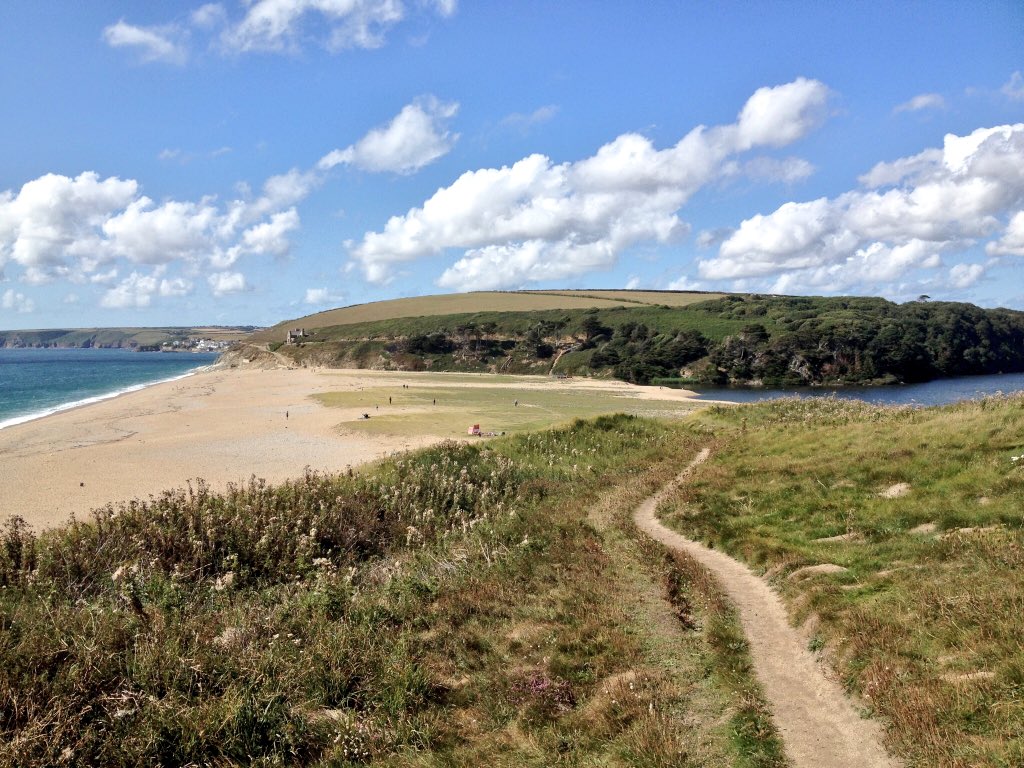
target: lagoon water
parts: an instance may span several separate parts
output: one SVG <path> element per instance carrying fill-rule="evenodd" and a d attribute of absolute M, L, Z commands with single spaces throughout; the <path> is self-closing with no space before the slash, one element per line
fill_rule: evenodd
<path fill-rule="evenodd" d="M 61 410 L 96 401 L 158 382 L 176 378 L 214 362 L 219 356 L 215 353 L 178 353 L 140 352 L 118 349 L 0 349 L 0 429 Z"/>
<path fill-rule="evenodd" d="M 702 388 L 698 390 L 702 398 L 744 403 L 795 396 L 804 398 L 833 396 L 844 399 L 856 399 L 876 404 L 891 405 L 914 405 L 925 406 L 946 404 L 965 400 L 976 399 L 1001 393 L 1007 394 L 1024 390 L 1024 373 L 1014 373 L 944 379 L 918 384 L 870 387 L 755 389 Z"/>

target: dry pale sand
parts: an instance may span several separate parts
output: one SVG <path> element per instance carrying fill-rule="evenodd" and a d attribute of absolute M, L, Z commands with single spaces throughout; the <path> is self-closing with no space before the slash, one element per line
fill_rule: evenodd
<path fill-rule="evenodd" d="M 712 572 L 738 609 L 740 621 L 747 639 L 756 675 L 773 710 L 773 717 L 791 764 L 797 768 L 896 768 L 902 764 L 886 753 L 882 745 L 883 731 L 878 722 L 863 718 L 837 682 L 826 675 L 797 629 L 790 625 L 785 608 L 777 594 L 745 565 L 721 552 L 684 537 L 661 524 L 656 517 L 657 503 L 688 477 L 711 453 L 704 448 L 672 484 L 640 505 L 634 513 L 634 520 L 640 530 L 669 547 L 688 554 Z"/>
<path fill-rule="evenodd" d="M 390 438 L 346 431 L 343 424 L 358 418 L 362 409 L 326 408 L 310 398 L 315 393 L 381 386 L 437 386 L 438 376 L 370 371 L 286 369 L 261 370 L 220 368 L 0 430 L 0 524 L 11 515 L 19 515 L 37 529 L 62 523 L 72 514 L 81 517 L 99 505 L 149 496 L 201 477 L 216 489 L 254 476 L 276 482 L 301 475 L 306 467 L 334 472 L 406 449 L 426 446 L 442 438 L 430 435 Z M 498 384 L 484 375 L 477 382 L 475 377 L 453 376 L 446 386 L 507 386 L 522 389 L 537 387 L 583 390 L 598 388 L 644 398 L 684 399 L 689 392 L 579 379 L 557 380 L 524 377 Z"/>

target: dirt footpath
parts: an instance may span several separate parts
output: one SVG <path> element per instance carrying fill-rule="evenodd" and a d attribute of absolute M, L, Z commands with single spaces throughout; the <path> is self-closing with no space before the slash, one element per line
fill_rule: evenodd
<path fill-rule="evenodd" d="M 862 718 L 839 685 L 827 677 L 797 630 L 790 625 L 783 603 L 764 580 L 754 574 L 746 566 L 723 553 L 686 538 L 660 524 L 654 515 L 658 503 L 708 457 L 710 452 L 705 448 L 671 484 L 636 508 L 634 519 L 639 529 L 665 545 L 691 556 L 712 571 L 738 609 L 742 626 L 749 644 L 756 675 L 772 707 L 775 723 L 784 742 L 787 757 L 798 768 L 895 768 L 901 764 L 886 753 L 882 746 L 882 730 L 876 722 Z"/>

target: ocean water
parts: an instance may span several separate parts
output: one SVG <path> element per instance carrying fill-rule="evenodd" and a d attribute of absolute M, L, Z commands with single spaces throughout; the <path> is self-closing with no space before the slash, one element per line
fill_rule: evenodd
<path fill-rule="evenodd" d="M 869 387 L 754 389 L 700 388 L 699 393 L 702 398 L 744 403 L 787 397 L 819 397 L 832 396 L 845 399 L 859 399 L 873 404 L 930 406 L 947 404 L 964 400 L 970 400 L 998 394 L 1008 394 L 1024 390 L 1024 373 L 1014 373 L 952 378 L 916 384 Z"/>
<path fill-rule="evenodd" d="M 151 384 L 180 377 L 199 368 L 212 364 L 219 356 L 215 353 L 179 353 L 139 352 L 117 349 L 0 349 L 0 429 L 69 408 L 101 400 Z"/>

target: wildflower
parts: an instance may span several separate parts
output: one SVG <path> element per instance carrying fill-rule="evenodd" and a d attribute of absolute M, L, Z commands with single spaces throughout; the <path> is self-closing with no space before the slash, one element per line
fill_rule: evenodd
<path fill-rule="evenodd" d="M 215 582 L 214 589 L 219 592 L 229 588 L 234 584 L 235 579 L 235 575 L 233 571 L 228 571 L 228 572 L 217 578 Z"/>

